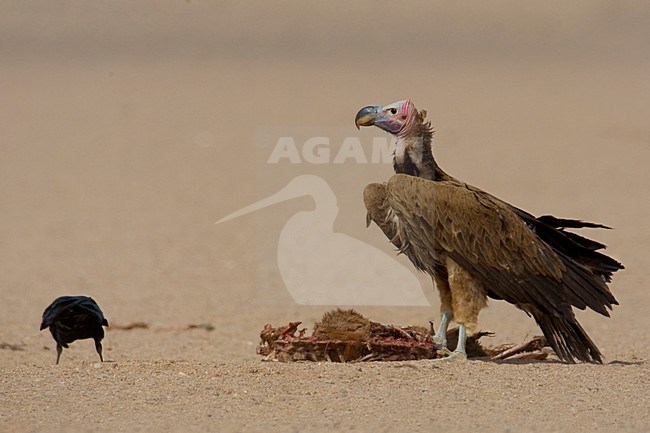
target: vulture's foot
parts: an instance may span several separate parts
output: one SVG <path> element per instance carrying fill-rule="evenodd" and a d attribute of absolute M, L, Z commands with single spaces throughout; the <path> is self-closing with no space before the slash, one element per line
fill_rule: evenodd
<path fill-rule="evenodd" d="M 458 351 L 454 351 L 448 356 L 441 358 L 436 359 L 433 361 L 440 362 L 464 362 L 468 360 L 467 355 L 465 352 Z"/>
<path fill-rule="evenodd" d="M 451 354 L 451 350 L 450 352 L 447 346 L 447 344 L 446 333 L 441 335 L 442 334 L 437 333 L 432 339 L 433 342 L 437 351 L 442 354 L 447 355 Z"/>
<path fill-rule="evenodd" d="M 459 324 L 458 342 L 455 351 L 451 355 L 441 359 L 448 361 L 467 361 L 466 344 L 466 329 L 464 324 Z"/>
<path fill-rule="evenodd" d="M 435 349 L 438 356 L 441 357 L 440 360 L 442 357 L 446 357 L 444 358 L 451 356 L 453 352 L 452 352 L 445 346 L 440 346 L 439 348 L 438 344 L 436 344 Z"/>

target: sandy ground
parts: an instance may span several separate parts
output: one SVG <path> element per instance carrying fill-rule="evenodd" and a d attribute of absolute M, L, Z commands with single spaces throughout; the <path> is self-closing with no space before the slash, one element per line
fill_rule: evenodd
<path fill-rule="evenodd" d="M 322 4 L 285 3 L 282 8 L 261 4 L 178 2 L 92 4 L 46 1 L 6 4 L 0 19 L 0 432 L 101 431 L 433 431 L 646 431 L 650 428 L 648 279 L 650 126 L 650 61 L 647 49 L 649 8 L 640 2 L 552 2 L 539 9 L 516 2 L 467 6 L 384 3 Z M 378 228 L 366 229 L 361 193 L 367 183 L 387 179 L 392 167 L 384 164 L 290 164 L 268 167 L 268 149 L 259 146 L 260 131 L 291 135 L 302 127 L 367 139 L 378 132 L 354 130 L 353 115 L 364 105 L 389 103 L 406 97 L 427 110 L 437 130 L 435 154 L 445 170 L 533 213 L 582 218 L 611 225 L 616 230 L 588 232 L 609 245 L 608 253 L 626 265 L 611 287 L 620 303 L 609 320 L 588 311 L 577 315 L 606 357 L 605 365 L 564 365 L 557 362 L 501 363 L 480 361 L 443 365 L 426 362 L 333 365 L 262 363 L 254 351 L 261 326 L 300 320 L 311 326 L 331 305 L 301 306 L 288 294 L 275 261 L 280 229 L 294 213 L 314 209 L 314 200 L 303 196 L 225 225 L 213 224 L 225 215 L 279 190 L 296 174 L 317 174 L 327 180 L 339 201 L 334 230 L 391 253 Z M 95 297 L 112 325 L 104 341 L 106 362 L 99 365 L 91 340 L 75 342 L 55 367 L 54 340 L 38 328 L 42 311 L 57 295 L 84 294 Z M 480 328 L 496 332 L 494 343 L 519 341 L 538 332 L 532 320 L 506 303 L 494 302 L 481 315 Z M 372 320 L 403 325 L 438 321 L 437 298 L 425 276 L 417 275 L 433 307 L 355 306 Z M 116 326 L 145 321 L 150 328 L 125 331 Z M 184 328 L 192 324 L 212 324 L 214 330 Z"/>

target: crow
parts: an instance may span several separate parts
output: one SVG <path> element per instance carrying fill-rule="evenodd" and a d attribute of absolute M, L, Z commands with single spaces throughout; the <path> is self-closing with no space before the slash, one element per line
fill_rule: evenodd
<path fill-rule="evenodd" d="M 103 361 L 101 340 L 105 337 L 103 326 L 109 327 L 109 325 L 97 303 L 92 298 L 84 296 L 63 296 L 54 300 L 44 311 L 40 328 L 42 330 L 49 327 L 51 333 L 57 344 L 57 355 L 56 364 L 58 364 L 63 348 L 69 348 L 68 344 L 80 339 L 92 338 L 95 342 L 95 347 L 102 363 Z"/>

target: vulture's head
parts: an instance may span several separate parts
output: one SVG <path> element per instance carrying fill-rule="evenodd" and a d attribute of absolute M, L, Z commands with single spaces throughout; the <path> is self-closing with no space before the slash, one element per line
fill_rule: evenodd
<path fill-rule="evenodd" d="M 416 124 L 421 122 L 424 119 L 425 111 L 419 112 L 415 107 L 410 100 L 403 100 L 384 106 L 368 106 L 361 109 L 356 115 L 355 122 L 358 129 L 361 126 L 375 126 L 385 131 L 398 136 L 408 135 Z"/>

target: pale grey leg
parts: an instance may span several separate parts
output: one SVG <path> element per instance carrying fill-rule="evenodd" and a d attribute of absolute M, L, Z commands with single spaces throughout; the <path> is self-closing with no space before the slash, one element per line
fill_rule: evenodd
<path fill-rule="evenodd" d="M 458 343 L 456 348 L 454 352 L 454 354 L 461 354 L 466 358 L 467 358 L 466 347 L 466 330 L 465 325 L 461 324 L 459 324 L 459 328 Z"/>
<path fill-rule="evenodd" d="M 467 361 L 466 346 L 466 330 L 465 325 L 459 323 L 459 328 L 458 343 L 456 348 L 453 353 L 446 357 L 442 358 L 436 359 L 436 361 Z"/>
<path fill-rule="evenodd" d="M 452 314 L 450 310 L 444 310 L 442 316 L 441 321 L 435 333 L 433 340 L 436 345 L 436 349 L 444 351 L 447 350 L 447 332 L 450 320 Z"/>

